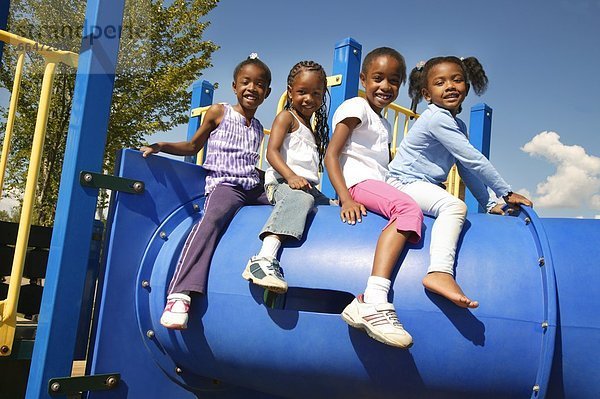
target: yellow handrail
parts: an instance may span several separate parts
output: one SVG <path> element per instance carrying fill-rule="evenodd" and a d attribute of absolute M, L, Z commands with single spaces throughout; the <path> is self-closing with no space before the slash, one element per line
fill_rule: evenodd
<path fill-rule="evenodd" d="M 72 52 L 57 50 L 28 39 L 0 30 L 0 40 L 6 43 L 18 46 L 20 52 L 33 51 L 43 56 L 45 60 L 45 67 L 29 165 L 13 261 L 7 298 L 0 302 L 0 356 L 7 356 L 11 354 L 16 326 L 17 306 L 28 243 L 37 182 L 42 158 L 54 77 L 57 63 L 61 62 L 76 68 L 78 55 Z M 7 120 L 7 130 L 8 142 L 5 138 L 0 165 L 6 165 L 10 140 L 12 132 L 22 71 L 23 53 L 20 53 L 17 63 L 17 67 L 9 111 L 9 120 Z"/>
<path fill-rule="evenodd" d="M 0 160 L 0 197 L 1 197 L 8 157 L 10 150 L 10 146 L 18 102 L 19 94 L 20 90 L 22 73 L 24 65 L 24 60 L 25 54 L 21 52 L 18 57 L 15 73 L 15 77 L 11 94 L 8 117 L 7 117 L 5 137 L 3 142 L 2 153 Z"/>
<path fill-rule="evenodd" d="M 47 60 L 53 60 L 53 62 L 59 62 L 72 67 L 76 68 L 78 64 L 78 54 L 68 51 L 57 49 L 51 46 L 42 44 L 30 39 L 19 36 L 3 30 L 0 30 L 0 41 L 16 46 L 19 51 L 26 52 L 33 51 L 43 56 Z"/>

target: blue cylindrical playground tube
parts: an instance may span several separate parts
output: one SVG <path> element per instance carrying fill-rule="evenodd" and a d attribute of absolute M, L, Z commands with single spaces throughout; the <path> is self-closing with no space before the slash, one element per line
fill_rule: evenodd
<path fill-rule="evenodd" d="M 389 347 L 346 325 L 338 315 L 346 304 L 363 291 L 371 268 L 376 241 L 386 220 L 372 213 L 355 226 L 340 223 L 338 207 L 319 207 L 310 223 L 303 243 L 287 243 L 282 251 L 281 262 L 290 291 L 275 301 L 274 309 L 264 305 L 263 292 L 240 277 L 248 258 L 259 250 L 258 233 L 272 208 L 263 206 L 243 208 L 223 236 L 212 261 L 207 295 L 193 299 L 188 331 L 171 332 L 158 325 L 168 285 L 187 232 L 200 215 L 191 216 L 186 204 L 167 218 L 147 247 L 137 279 L 153 281 L 152 291 L 137 288 L 137 312 L 140 331 L 155 330 L 156 338 L 147 346 L 154 359 L 173 380 L 192 389 L 202 389 L 206 398 L 227 386 L 242 387 L 279 397 L 368 398 L 561 398 L 587 398 L 600 396 L 599 360 L 600 342 L 600 314 L 593 308 L 599 299 L 600 273 L 598 268 L 600 229 L 598 222 L 573 219 L 540 219 L 527 208 L 516 217 L 470 214 L 460 241 L 456 267 L 456 279 L 467 294 L 481 303 L 478 309 L 461 309 L 442 298 L 424 291 L 421 281 L 428 267 L 432 219 L 426 218 L 422 243 L 408 247 L 398 265 L 390 295 L 402 323 L 414 338 L 414 346 L 407 351 Z M 160 239 L 159 231 L 170 231 L 168 240 Z"/>

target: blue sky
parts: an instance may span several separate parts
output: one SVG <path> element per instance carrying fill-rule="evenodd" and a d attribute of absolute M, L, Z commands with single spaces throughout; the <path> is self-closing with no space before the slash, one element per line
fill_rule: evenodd
<path fill-rule="evenodd" d="M 337 1 L 307 0 L 300 2 L 265 0 L 242 1 L 223 0 L 206 18 L 211 24 L 204 36 L 222 47 L 213 56 L 213 68 L 205 71 L 204 79 L 221 84 L 215 95 L 215 101 L 235 102 L 230 86 L 232 68 L 251 52 L 257 52 L 273 71 L 273 94 L 256 113 L 265 126 L 270 126 L 274 116 L 276 100 L 283 91 L 287 74 L 292 65 L 301 59 L 313 59 L 331 71 L 334 44 L 349 35 L 363 45 L 363 56 L 371 49 L 381 46 L 394 47 L 404 55 L 410 68 L 420 60 L 440 55 L 477 56 L 483 64 L 490 80 L 489 89 L 481 98 L 471 93 L 464 104 L 467 111 L 474 103 L 485 102 L 493 108 L 492 138 L 490 160 L 516 191 L 527 192 L 535 200 L 537 213 L 546 217 L 594 217 L 600 214 L 600 98 L 600 47 L 597 42 L 600 35 L 600 0 L 565 0 L 484 2 L 471 0 L 433 1 L 369 2 L 353 0 Z M 185 136 L 184 129 L 178 129 L 170 134 L 151 137 L 151 141 Z M 407 87 L 402 87 L 397 102 L 408 107 Z M 468 124 L 468 111 L 460 114 Z"/>
<path fill-rule="evenodd" d="M 505 179 L 518 191 L 531 195 L 539 215 L 547 217 L 600 217 L 600 99 L 600 55 L 599 36 L 600 0 L 570 0 L 480 2 L 471 0 L 374 2 L 351 0 L 338 1 L 306 0 L 299 2 L 267 0 L 239 1 L 224 0 L 203 19 L 212 22 L 204 37 L 222 46 L 213 56 L 213 67 L 205 71 L 203 78 L 221 84 L 215 95 L 215 102 L 235 102 L 230 86 L 233 67 L 251 52 L 257 52 L 273 71 L 273 93 L 256 115 L 269 128 L 275 115 L 276 100 L 283 91 L 287 74 L 292 65 L 303 59 L 315 60 L 331 71 L 334 44 L 345 37 L 352 37 L 363 45 L 363 56 L 371 49 L 381 46 L 394 47 L 404 55 L 409 66 L 437 55 L 477 56 L 484 66 L 490 81 L 488 91 L 480 98 L 471 92 L 463 108 L 467 111 L 474 103 L 485 102 L 494 109 L 490 159 Z M 186 129 L 184 125 L 171 132 L 149 137 L 149 141 L 176 141 L 184 138 Z M 408 107 L 407 87 L 402 87 L 397 102 Z M 468 123 L 468 112 L 464 111 L 461 116 Z"/>

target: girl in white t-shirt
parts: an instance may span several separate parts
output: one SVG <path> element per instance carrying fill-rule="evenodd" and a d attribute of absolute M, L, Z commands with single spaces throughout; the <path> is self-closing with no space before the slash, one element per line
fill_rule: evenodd
<path fill-rule="evenodd" d="M 277 115 L 273 123 L 267 149 L 267 156 L 270 166 L 265 175 L 265 190 L 268 199 L 274 206 L 272 213 L 259 235 L 263 242 L 260 252 L 249 260 L 242 275 L 245 279 L 276 293 L 283 293 L 287 291 L 288 286 L 283 276 L 277 257 L 282 241 L 290 238 L 300 240 L 303 236 L 307 216 L 315 205 L 329 205 L 329 199 L 316 188 L 319 183 L 319 172 L 329 139 L 329 129 L 327 123 L 327 110 L 325 104 L 325 96 L 327 92 L 326 74 L 322 66 L 312 61 L 303 61 L 296 64 L 288 75 L 287 102 L 284 110 Z M 314 130 L 310 121 L 314 113 L 315 125 Z"/>
<path fill-rule="evenodd" d="M 406 81 L 406 65 L 403 57 L 394 49 L 383 47 L 371 51 L 365 58 L 359 78 L 366 91 L 366 99 L 356 97 L 343 102 L 335 113 L 333 119 L 334 131 L 325 158 L 325 163 L 332 183 L 341 202 L 341 220 L 353 225 L 370 211 L 377 213 L 389 219 L 378 240 L 371 273 L 364 293 L 355 298 L 343 311 L 342 318 L 353 327 L 364 329 L 372 338 L 389 345 L 404 348 L 412 346 L 412 338 L 399 322 L 393 304 L 387 301 L 393 271 L 406 242 L 418 242 L 420 238 L 423 215 L 418 205 L 407 195 L 384 182 L 390 157 L 389 148 L 390 123 L 381 115 L 382 110 L 396 99 L 400 85 Z"/>

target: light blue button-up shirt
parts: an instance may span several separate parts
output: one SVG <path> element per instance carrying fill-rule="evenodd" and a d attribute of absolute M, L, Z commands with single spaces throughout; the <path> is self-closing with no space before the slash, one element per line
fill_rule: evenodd
<path fill-rule="evenodd" d="M 512 189 L 503 179 L 486 157 L 468 141 L 466 124 L 460 119 L 453 117 L 449 111 L 432 104 L 430 104 L 413 125 L 398 147 L 394 158 L 389 165 L 388 177 L 393 177 L 406 184 L 420 180 L 439 185 L 446 181 L 452 165 L 456 163 L 460 176 L 481 205 L 488 210 L 496 203 L 490 198 L 486 186 L 493 190 L 498 197 L 506 195 Z"/>

